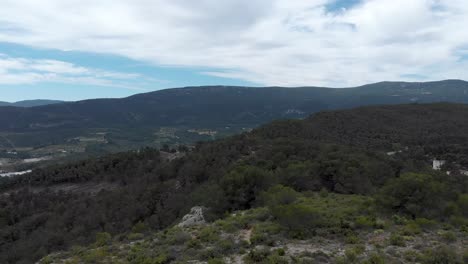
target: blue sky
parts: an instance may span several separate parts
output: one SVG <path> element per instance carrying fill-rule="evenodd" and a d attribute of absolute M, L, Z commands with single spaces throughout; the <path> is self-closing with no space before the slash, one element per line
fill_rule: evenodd
<path fill-rule="evenodd" d="M 238 79 L 224 78 L 202 74 L 212 69 L 200 67 L 181 67 L 159 66 L 147 62 L 134 60 L 121 56 L 102 53 L 95 53 L 72 51 L 63 51 L 52 49 L 40 49 L 12 43 L 0 43 L 0 53 L 6 54 L 10 57 L 42 60 L 43 59 L 62 61 L 92 69 L 103 69 L 113 72 L 137 74 L 136 78 L 126 81 L 124 86 L 120 87 L 111 85 L 95 85 L 87 83 L 75 83 L 55 81 L 43 81 L 30 84 L 25 83 L 0 85 L 1 94 L 0 101 L 13 101 L 43 98 L 65 100 L 69 101 L 82 99 L 93 98 L 123 97 L 138 93 L 147 92 L 167 88 L 206 85 L 216 85 L 255 86 L 254 83 Z M 111 79 L 119 83 L 119 80 Z"/>
<path fill-rule="evenodd" d="M 446 79 L 468 79 L 468 32 L 461 25 L 468 25 L 468 5 L 465 0 L 226 0 L 173 0 L 84 0 L 78 1 L 66 0 L 3 0 L 0 10 L 0 101 L 13 101 L 38 98 L 70 100 L 104 97 L 119 97 L 166 88 L 205 85 L 272 86 L 312 86 L 349 87 L 386 80 L 395 81 L 424 81 Z"/>

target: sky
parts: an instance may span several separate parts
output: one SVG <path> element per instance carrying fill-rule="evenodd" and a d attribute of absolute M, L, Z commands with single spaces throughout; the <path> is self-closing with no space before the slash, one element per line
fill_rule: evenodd
<path fill-rule="evenodd" d="M 208 85 L 264 86 L 308 86 L 349 87 L 382 81 L 424 81 L 448 79 L 468 79 L 468 1 L 462 0 L 214 0 L 2 0 L 0 8 L 0 101 L 14 101 L 39 98 L 44 99 L 77 100 L 90 98 L 119 97 L 173 87 Z"/>

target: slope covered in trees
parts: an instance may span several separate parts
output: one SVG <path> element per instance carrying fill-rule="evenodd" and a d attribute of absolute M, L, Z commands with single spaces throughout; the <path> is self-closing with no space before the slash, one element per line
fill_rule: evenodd
<path fill-rule="evenodd" d="M 46 254 L 78 244 L 86 244 L 93 241 L 96 233 L 105 232 L 115 235 L 127 232 L 140 223 L 154 230 L 166 227 L 178 219 L 194 205 L 202 205 L 210 208 L 209 219 L 215 219 L 231 211 L 248 209 L 258 205 L 267 190 L 276 185 L 281 185 L 302 193 L 323 191 L 347 195 L 360 195 L 375 199 L 375 208 L 382 214 L 397 215 L 411 219 L 425 218 L 443 222 L 458 228 L 466 228 L 468 224 L 465 213 L 468 178 L 459 171 L 465 167 L 464 158 L 468 154 L 464 146 L 468 136 L 468 106 L 455 104 L 436 104 L 420 105 L 407 105 L 367 107 L 343 111 L 321 112 L 303 120 L 276 121 L 250 132 L 217 141 L 198 144 L 193 150 L 181 148 L 179 152 L 171 153 L 147 149 L 38 170 L 28 175 L 1 180 L 0 217 L 0 261 L 6 263 L 31 262 Z M 111 186 L 99 192 L 65 191 L 59 187 L 65 184 Z M 452 173 L 449 177 L 443 172 L 432 171 L 430 167 L 433 158 L 443 158 L 449 161 L 445 169 L 450 169 Z M 297 223 L 300 231 L 303 224 L 283 215 L 272 215 L 281 223 Z M 300 204 L 293 206 L 290 217 L 308 207 Z"/>
<path fill-rule="evenodd" d="M 107 133 L 107 140 L 121 146 L 124 144 L 118 140 L 124 137 L 129 138 L 128 141 L 139 144 L 143 137 L 148 145 L 155 140 L 154 133 L 164 127 L 178 128 L 184 131 L 192 129 L 208 129 L 218 132 L 218 134 L 239 132 L 242 128 L 251 128 L 279 118 L 303 118 L 314 112 L 333 109 L 341 109 L 367 105 L 384 104 L 398 104 L 416 102 L 422 103 L 437 102 L 451 102 L 468 103 L 468 82 L 454 80 L 437 82 L 419 83 L 385 82 L 345 89 L 337 89 L 310 87 L 292 88 L 271 87 L 259 88 L 213 86 L 209 87 L 192 87 L 164 90 L 118 99 L 101 99 L 80 101 L 29 108 L 0 107 L 0 130 L 9 141 L 0 140 L 0 145 L 9 148 L 13 145 L 19 147 L 32 147 L 63 144 L 76 137 L 93 135 L 97 133 Z M 183 141 L 194 140 L 186 135 L 176 135 Z"/>

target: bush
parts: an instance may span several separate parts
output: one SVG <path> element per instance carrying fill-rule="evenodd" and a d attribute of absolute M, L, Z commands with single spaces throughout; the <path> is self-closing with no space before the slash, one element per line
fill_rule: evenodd
<path fill-rule="evenodd" d="M 360 242 L 360 238 L 354 233 L 352 232 L 348 232 L 350 233 L 347 233 L 345 238 L 345 242 L 349 244 L 358 244 Z"/>
<path fill-rule="evenodd" d="M 44 258 L 40 260 L 40 264 L 51 264 L 53 263 L 53 259 L 49 256 L 48 256 L 44 257 Z"/>
<path fill-rule="evenodd" d="M 436 221 L 425 218 L 417 218 L 413 221 L 422 228 L 428 230 L 434 228 L 437 224 L 437 222 Z"/>
<path fill-rule="evenodd" d="M 421 233 L 422 231 L 421 227 L 416 222 L 412 221 L 410 222 L 408 222 L 402 229 L 402 234 L 405 235 L 416 235 Z"/>
<path fill-rule="evenodd" d="M 265 261 L 270 254 L 270 251 L 266 248 L 261 248 L 259 249 L 253 249 L 249 251 L 249 252 L 244 258 L 245 263 L 259 263 Z"/>
<path fill-rule="evenodd" d="M 223 259 L 219 258 L 212 258 L 214 259 L 209 259 L 207 263 L 210 264 L 224 264 L 225 262 Z"/>
<path fill-rule="evenodd" d="M 365 250 L 365 246 L 363 245 L 357 245 L 353 247 L 351 247 L 346 249 L 343 257 L 338 258 L 336 261 L 338 263 L 355 263 L 358 261 L 359 257 Z"/>
<path fill-rule="evenodd" d="M 207 226 L 200 231 L 199 235 L 199 239 L 203 242 L 211 243 L 215 242 L 219 240 L 219 235 L 218 231 L 215 227 L 209 226 Z"/>
<path fill-rule="evenodd" d="M 132 241 L 139 240 L 143 239 L 144 237 L 144 235 L 140 233 L 132 233 L 134 232 L 131 233 L 127 235 L 127 239 Z"/>
<path fill-rule="evenodd" d="M 358 258 L 359 254 L 355 249 L 351 248 L 345 251 L 345 254 L 346 260 L 352 263 L 356 262 Z"/>
<path fill-rule="evenodd" d="M 374 218 L 367 216 L 360 216 L 356 218 L 355 222 L 356 228 L 372 228 L 376 226 L 376 222 L 375 218 Z"/>
<path fill-rule="evenodd" d="M 93 249 L 95 250 L 90 250 L 85 253 L 82 258 L 85 263 L 102 263 L 105 258 L 106 258 L 107 254 L 107 253 L 105 250 L 101 249 Z"/>
<path fill-rule="evenodd" d="M 425 264 L 456 264 L 460 263 L 457 258 L 457 256 L 455 252 L 451 249 L 449 247 L 443 246 L 444 247 L 439 247 L 439 248 L 426 250 L 422 256 L 422 263 Z"/>
<path fill-rule="evenodd" d="M 228 210 L 248 209 L 251 207 L 257 196 L 260 192 L 266 190 L 273 182 L 271 173 L 256 167 L 250 166 L 239 166 L 232 170 L 221 179 L 220 184 L 222 190 L 227 201 Z"/>
<path fill-rule="evenodd" d="M 280 250 L 271 251 L 267 248 L 262 248 L 258 249 L 254 249 L 250 251 L 249 252 L 244 258 L 244 262 L 248 264 L 255 263 L 260 263 L 289 264 L 288 260 L 284 257 L 285 252 Z"/>
<path fill-rule="evenodd" d="M 112 238 L 110 234 L 106 232 L 101 232 L 96 234 L 96 238 L 95 245 L 99 247 L 104 246 L 110 244 Z"/>
<path fill-rule="evenodd" d="M 386 264 L 385 257 L 379 254 L 374 252 L 362 263 L 367 264 Z"/>
<path fill-rule="evenodd" d="M 468 218 L 468 194 L 460 194 L 457 201 L 457 205 L 459 209 L 460 212 L 462 212 L 463 216 Z"/>
<path fill-rule="evenodd" d="M 305 236 L 311 233 L 313 228 L 322 226 L 323 224 L 321 217 L 318 211 L 312 207 L 306 204 L 292 204 L 288 205 L 273 206 L 272 210 L 272 214 L 279 223 L 286 228 L 295 235 L 300 236 Z"/>
<path fill-rule="evenodd" d="M 277 185 L 268 189 L 268 191 L 260 193 L 259 202 L 262 205 L 268 206 L 285 205 L 291 204 L 293 203 L 299 198 L 300 194 L 293 189 L 289 187 L 286 187 L 282 185 Z"/>
<path fill-rule="evenodd" d="M 236 246 L 234 242 L 230 239 L 222 239 L 217 245 L 217 246 L 220 250 L 222 254 L 223 255 L 227 255 L 231 253 L 235 248 Z"/>
<path fill-rule="evenodd" d="M 185 243 L 190 240 L 191 240 L 191 235 L 185 231 L 179 230 L 178 229 L 168 234 L 167 240 L 170 244 L 175 245 L 181 245 Z"/>
<path fill-rule="evenodd" d="M 162 264 L 170 263 L 170 259 L 167 254 L 163 253 L 158 256 L 152 261 L 148 261 L 147 263 Z"/>
<path fill-rule="evenodd" d="M 432 218 L 440 217 L 444 211 L 446 203 L 450 200 L 452 196 L 446 184 L 437 180 L 433 176 L 425 174 L 408 173 L 401 176 L 401 177 L 390 180 L 387 184 L 382 187 L 377 196 L 377 203 L 384 208 L 399 213 L 405 214 L 410 216 L 414 219 L 419 217 Z"/>
<path fill-rule="evenodd" d="M 466 249 L 463 254 L 462 259 L 463 257 L 463 263 L 468 263 L 468 249 Z"/>
<path fill-rule="evenodd" d="M 391 245 L 402 247 L 404 247 L 406 245 L 404 237 L 400 236 L 402 235 L 395 234 L 391 234 L 389 241 Z"/>
<path fill-rule="evenodd" d="M 448 231 L 446 231 L 442 233 L 441 236 L 446 242 L 455 242 L 457 239 L 457 237 L 454 232 Z"/>
<path fill-rule="evenodd" d="M 284 248 L 280 248 L 276 250 L 276 252 L 279 256 L 283 256 L 287 253 L 286 252 Z"/>
<path fill-rule="evenodd" d="M 147 230 L 147 226 L 143 223 L 141 222 L 139 222 L 133 226 L 132 231 L 134 233 L 143 233 Z"/>

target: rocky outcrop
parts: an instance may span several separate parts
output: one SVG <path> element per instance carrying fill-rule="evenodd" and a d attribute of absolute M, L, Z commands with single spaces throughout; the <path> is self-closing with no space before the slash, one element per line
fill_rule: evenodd
<path fill-rule="evenodd" d="M 185 215 L 182 220 L 178 225 L 178 227 L 187 227 L 192 226 L 205 224 L 206 222 L 203 213 L 205 209 L 205 208 L 198 206 L 191 208 L 190 213 Z"/>

